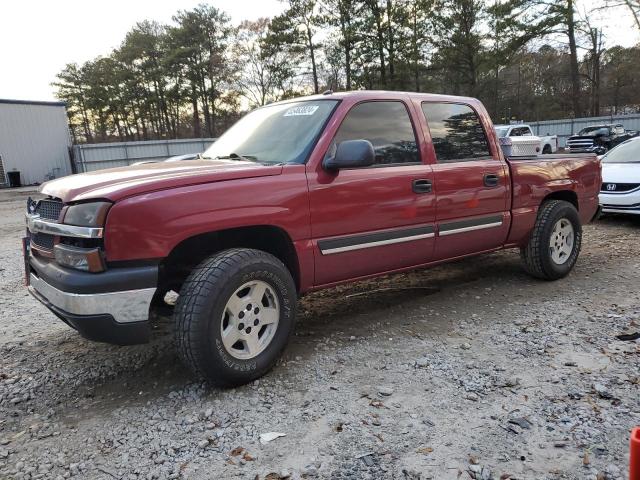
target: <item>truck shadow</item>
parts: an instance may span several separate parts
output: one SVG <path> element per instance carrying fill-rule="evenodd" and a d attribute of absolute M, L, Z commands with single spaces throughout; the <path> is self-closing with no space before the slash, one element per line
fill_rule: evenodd
<path fill-rule="evenodd" d="M 390 275 L 337 287 L 309 294 L 301 299 L 298 306 L 298 322 L 295 333 L 284 356 L 285 361 L 297 356 L 302 360 L 315 354 L 312 345 L 327 339 L 332 333 L 348 331 L 366 331 L 372 321 L 382 318 L 400 324 L 404 318 L 418 312 L 422 313 L 420 308 L 430 296 L 439 295 L 441 301 L 459 301 L 458 294 L 461 286 L 480 282 L 487 285 L 496 282 L 522 282 L 531 281 L 521 269 L 518 256 L 510 252 L 500 252 L 492 254 L 465 259 L 445 265 L 406 273 Z M 146 366 L 130 375 L 125 374 L 112 383 L 118 383 L 124 380 L 127 384 L 154 389 L 159 393 L 174 390 L 197 381 L 187 369 L 183 367 L 173 351 L 171 334 L 153 339 L 162 347 Z M 272 374 L 287 375 L 295 370 L 296 366 L 287 367 L 277 366 Z M 456 294 L 450 290 L 455 287 Z M 396 314 L 401 309 L 402 315 Z"/>
<path fill-rule="evenodd" d="M 499 252 L 465 259 L 439 266 L 405 273 L 395 274 L 338 287 L 332 289 L 311 294 L 300 301 L 298 331 L 302 333 L 318 330 L 315 336 L 321 337 L 323 332 L 344 329 L 356 322 L 365 323 L 369 320 L 362 315 L 404 306 L 408 309 L 423 303 L 429 296 L 437 294 L 443 295 L 445 299 L 451 295 L 451 288 L 479 282 L 490 283 L 499 279 L 503 282 L 527 277 L 520 268 L 518 256 L 510 252 Z"/>
<path fill-rule="evenodd" d="M 64 336 L 46 337 L 33 343 L 12 347 L 23 351 L 21 356 L 27 361 L 16 367 L 24 374 L 34 369 L 40 371 L 48 380 L 37 385 L 32 393 L 32 398 L 54 399 L 57 405 L 64 404 L 61 414 L 66 423 L 80 421 L 85 415 L 94 415 L 102 410 L 106 413 L 116 408 L 143 404 L 186 389 L 195 388 L 215 395 L 215 389 L 204 385 L 183 366 L 175 353 L 170 329 L 157 333 L 149 344 L 131 347 L 119 347 L 86 341 L 73 332 L 65 332 Z M 476 282 L 488 285 L 495 282 L 526 282 L 526 276 L 520 269 L 518 256 L 506 251 L 453 262 L 443 266 L 364 281 L 311 294 L 301 300 L 299 306 L 299 325 L 284 358 L 284 365 L 278 365 L 264 381 L 269 382 L 269 377 L 279 378 L 296 374 L 297 365 L 286 365 L 293 356 L 302 361 L 316 354 L 313 345 L 324 340 L 333 333 L 355 331 L 366 332 L 372 321 L 400 322 L 408 316 L 421 312 L 420 307 L 429 296 L 438 295 L 441 302 L 459 302 L 459 286 Z M 16 405 L 16 409 L 44 409 L 53 407 L 45 402 L 34 406 L 32 401 Z M 442 330 L 434 335 L 446 335 L 446 331 Z M 38 365 L 32 365 L 36 357 Z"/>

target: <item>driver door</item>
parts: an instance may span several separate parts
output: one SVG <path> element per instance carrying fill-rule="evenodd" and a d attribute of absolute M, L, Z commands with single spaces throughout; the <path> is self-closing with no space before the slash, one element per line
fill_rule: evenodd
<path fill-rule="evenodd" d="M 345 140 L 366 139 L 373 144 L 376 155 L 375 164 L 371 167 L 347 169 L 331 172 L 325 171 L 320 162 L 307 172 L 310 197 L 311 221 L 315 263 L 315 286 L 324 285 L 425 263 L 431 259 L 434 243 L 435 198 L 431 184 L 433 180 L 431 166 L 425 163 L 410 113 L 410 106 L 401 99 L 385 100 L 361 102 L 351 107 L 342 120 L 325 155 L 332 155 L 337 144 Z"/>

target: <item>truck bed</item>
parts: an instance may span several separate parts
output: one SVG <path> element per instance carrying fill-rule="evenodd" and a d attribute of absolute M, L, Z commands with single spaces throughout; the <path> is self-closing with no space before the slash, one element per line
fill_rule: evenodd
<path fill-rule="evenodd" d="M 594 154 L 551 154 L 529 157 L 506 158 L 510 170 L 512 187 L 511 206 L 512 226 L 507 244 L 520 246 L 526 243 L 528 236 L 536 221 L 538 209 L 544 199 L 548 197 L 569 201 L 576 205 L 582 224 L 590 222 L 596 214 L 598 207 L 598 196 L 601 184 L 600 162 Z"/>
<path fill-rule="evenodd" d="M 570 153 L 560 153 L 540 155 L 525 156 L 511 157 L 506 157 L 506 159 L 509 163 L 516 162 L 521 160 L 526 161 L 535 161 L 558 160 L 573 159 L 577 158 L 588 159 L 592 160 L 597 158 L 597 155 L 592 153 Z"/>

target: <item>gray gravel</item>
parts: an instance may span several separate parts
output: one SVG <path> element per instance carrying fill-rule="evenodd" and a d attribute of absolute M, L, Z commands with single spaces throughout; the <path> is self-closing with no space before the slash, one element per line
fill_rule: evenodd
<path fill-rule="evenodd" d="M 302 301 L 298 330 L 282 361 L 268 376 L 246 387 L 217 391 L 193 379 L 176 359 L 169 336 L 158 333 L 148 346 L 118 347 L 85 341 L 29 296 L 22 285 L 20 240 L 23 230 L 23 206 L 28 192 L 0 191 L 0 478 L 163 479 L 167 478 L 330 479 L 627 479 L 629 428 L 640 423 L 640 342 L 617 340 L 616 335 L 640 331 L 639 219 L 612 217 L 585 228 L 584 249 L 576 269 L 567 279 L 552 283 L 534 281 L 521 271 L 517 252 L 502 252 L 428 270 L 361 283 L 309 296 Z M 286 435 L 261 444 L 260 434 L 277 431 Z"/>

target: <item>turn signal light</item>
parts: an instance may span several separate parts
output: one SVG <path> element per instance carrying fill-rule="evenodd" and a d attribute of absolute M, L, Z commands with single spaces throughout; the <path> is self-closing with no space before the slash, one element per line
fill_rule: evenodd
<path fill-rule="evenodd" d="M 102 253 L 99 248 L 93 248 L 89 249 L 60 244 L 54 246 L 54 255 L 57 263 L 62 266 L 95 273 L 104 271 L 106 268 Z"/>

